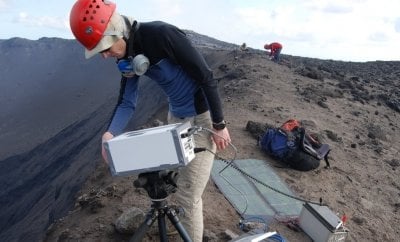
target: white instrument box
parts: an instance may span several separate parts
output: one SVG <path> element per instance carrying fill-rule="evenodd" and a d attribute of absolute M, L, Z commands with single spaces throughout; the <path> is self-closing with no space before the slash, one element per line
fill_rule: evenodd
<path fill-rule="evenodd" d="M 127 132 L 117 136 L 109 140 L 103 144 L 107 153 L 110 169 L 113 176 L 122 176 L 161 170 L 174 169 L 182 166 L 186 166 L 195 156 L 194 149 L 195 145 L 190 122 L 186 122 L 161 126 L 157 127 Z"/>

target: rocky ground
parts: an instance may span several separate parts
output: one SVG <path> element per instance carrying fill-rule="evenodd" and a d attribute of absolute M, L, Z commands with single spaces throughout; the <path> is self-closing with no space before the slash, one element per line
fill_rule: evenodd
<path fill-rule="evenodd" d="M 273 165 L 279 165 L 277 161 L 273 160 L 260 150 L 254 137 L 245 127 L 249 121 L 271 124 L 278 126 L 288 119 L 294 118 L 303 121 L 307 128 L 320 134 L 325 142 L 331 145 L 331 169 L 324 169 L 322 163 L 318 169 L 307 172 L 301 172 L 288 168 L 275 169 L 277 173 L 299 197 L 313 201 L 323 199 L 331 209 L 341 215 L 346 214 L 348 220 L 345 225 L 350 231 L 346 241 L 397 241 L 400 236 L 400 194 L 399 165 L 400 130 L 398 122 L 400 115 L 400 62 L 379 62 L 357 63 L 311 59 L 284 55 L 281 65 L 271 62 L 263 51 L 254 50 L 242 51 L 234 49 L 225 50 L 207 47 L 202 50 L 214 72 L 215 78 L 219 79 L 220 90 L 224 103 L 225 115 L 233 144 L 238 150 L 237 159 L 261 159 Z M 98 167 L 88 180 L 76 199 L 76 206 L 67 216 L 57 221 L 49 228 L 45 241 L 128 241 L 133 233 L 124 234 L 115 230 L 117 218 L 133 206 L 145 212 L 149 209 L 150 202 L 146 193 L 141 189 L 134 188 L 133 183 L 134 177 L 111 177 L 107 167 L 101 162 L 99 153 Z M 205 241 L 230 241 L 229 237 L 225 231 L 229 230 L 237 234 L 243 233 L 238 227 L 239 215 L 210 180 L 204 194 Z M 275 220 L 268 225 L 271 231 L 277 231 L 289 241 L 312 241 L 305 233 L 291 230 L 281 221 Z M 146 241 L 159 241 L 155 231 L 151 231 L 146 237 Z M 152 119 L 164 122 L 165 109 Z M 223 157 L 230 157 L 233 153 L 229 150 L 218 154 Z"/>

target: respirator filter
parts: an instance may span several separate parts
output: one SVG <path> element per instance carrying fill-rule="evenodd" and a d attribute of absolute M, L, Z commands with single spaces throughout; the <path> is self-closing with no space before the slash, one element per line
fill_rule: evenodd
<path fill-rule="evenodd" d="M 148 70 L 150 63 L 148 58 L 142 54 L 138 54 L 140 55 L 137 55 L 133 58 L 131 57 L 127 59 L 122 59 L 117 61 L 117 64 L 118 68 L 122 74 L 124 76 L 130 78 L 128 77 L 132 77 L 135 75 L 141 76 L 142 75 Z"/>

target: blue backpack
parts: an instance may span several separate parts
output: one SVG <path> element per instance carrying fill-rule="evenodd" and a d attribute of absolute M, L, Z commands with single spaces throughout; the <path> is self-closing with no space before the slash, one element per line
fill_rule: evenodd
<path fill-rule="evenodd" d="M 318 167 L 321 159 L 324 159 L 326 163 L 326 168 L 330 167 L 328 159 L 328 155 L 330 151 L 330 148 L 328 144 L 322 144 L 308 135 L 303 127 L 295 127 L 290 131 L 279 128 L 268 128 L 260 138 L 258 143 L 262 150 L 264 151 L 273 158 L 283 162 L 294 169 L 304 171 L 312 170 Z"/>
<path fill-rule="evenodd" d="M 266 130 L 266 131 L 259 141 L 259 144 L 264 151 L 274 158 L 281 160 L 283 159 L 296 149 L 296 141 L 291 138 L 289 138 L 287 133 L 281 129 L 279 128 L 270 128 Z"/>

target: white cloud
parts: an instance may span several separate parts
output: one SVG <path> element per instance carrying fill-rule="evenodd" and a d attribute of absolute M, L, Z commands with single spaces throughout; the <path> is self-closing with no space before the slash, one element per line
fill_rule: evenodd
<path fill-rule="evenodd" d="M 325 13 L 335 13 L 333 14 L 347 13 L 351 12 L 360 4 L 364 4 L 369 0 L 300 0 L 299 3 L 304 3 L 304 5 L 308 8 L 313 11 L 321 11 Z"/>
<path fill-rule="evenodd" d="M 8 5 L 8 1 L 6 0 L 0 0 L 0 11 L 6 9 Z"/>
<path fill-rule="evenodd" d="M 370 34 L 369 39 L 373 41 L 380 42 L 384 42 L 389 40 L 389 39 L 386 33 L 382 32 L 377 32 Z"/>
<path fill-rule="evenodd" d="M 294 55 L 349 60 L 360 60 L 364 58 L 398 59 L 400 55 L 397 46 L 400 40 L 400 0 L 394 0 L 272 0 L 268 1 L 262 0 L 241 1 L 227 0 L 209 0 L 197 1 L 175 0 L 151 0 L 143 1 L 139 4 L 131 0 L 113 0 L 117 5 L 117 10 L 121 13 L 135 18 L 141 22 L 159 20 L 171 23 L 181 28 L 190 30 L 216 38 L 223 41 L 239 44 L 246 42 L 249 47 L 261 49 L 266 42 L 279 41 L 284 45 L 284 53 Z M 58 1 L 39 0 L 33 1 L 0 0 L 0 6 L 2 25 L 3 30 L 0 34 L 4 39 L 16 35 L 31 38 L 39 38 L 43 36 L 58 36 L 72 38 L 68 15 L 71 7 L 76 0 Z"/>
<path fill-rule="evenodd" d="M 54 29 L 64 30 L 69 27 L 69 20 L 65 17 L 43 16 L 32 16 L 25 12 L 20 12 L 18 16 L 14 21 L 15 22 L 19 24 L 36 27 L 46 27 Z"/>
<path fill-rule="evenodd" d="M 172 0 L 154 0 L 153 6 L 157 6 L 157 11 L 156 16 L 169 17 L 173 16 L 178 15 L 181 13 L 182 13 L 182 1 Z"/>
<path fill-rule="evenodd" d="M 131 16 L 136 18 L 140 17 L 139 21 L 161 20 L 170 19 L 181 14 L 183 11 L 182 9 L 185 4 L 184 0 L 147 0 L 145 4 L 138 4 L 131 1 L 118 1 L 114 0 L 117 5 L 117 11 L 125 15 Z"/>
<path fill-rule="evenodd" d="M 208 35 L 227 42 L 239 44 L 246 42 L 249 47 L 261 49 L 266 42 L 278 41 L 284 44 L 284 53 L 295 55 L 317 57 L 330 59 L 359 60 L 377 55 L 381 58 L 393 58 L 382 56 L 389 53 L 383 49 L 391 47 L 400 31 L 400 20 L 398 12 L 400 8 L 400 0 L 306 0 L 266 1 L 262 0 L 242 1 L 213 1 L 209 0 L 197 1 L 171 0 L 149 0 L 137 10 L 136 5 L 127 0 L 124 6 L 118 5 L 120 9 L 129 10 L 139 21 L 148 20 L 162 20 L 176 25 L 181 28 L 193 30 L 199 33 Z"/>
<path fill-rule="evenodd" d="M 263 36 L 265 41 L 272 40 L 281 41 L 284 45 L 284 53 L 303 56 L 311 56 L 330 59 L 358 60 L 371 59 L 373 55 L 381 55 L 380 58 L 399 58 L 394 54 L 389 56 L 385 48 L 390 48 L 399 36 L 394 35 L 400 31 L 400 19 L 397 11 L 393 11 L 399 6 L 399 1 L 389 0 L 374 1 L 370 0 L 302 0 L 292 4 L 284 4 L 280 2 L 273 8 L 251 8 L 241 9 L 240 13 L 245 22 L 249 25 L 253 33 L 258 33 L 259 37 Z"/>
<path fill-rule="evenodd" d="M 399 33 L 400 33 L 400 18 L 397 18 L 395 21 L 395 31 Z"/>

